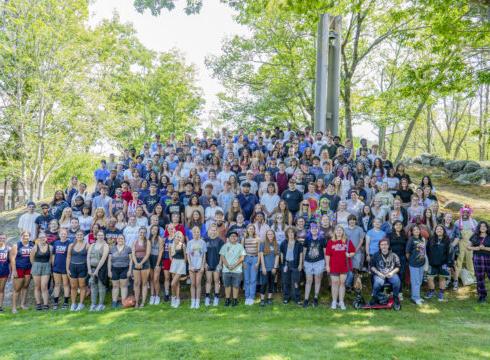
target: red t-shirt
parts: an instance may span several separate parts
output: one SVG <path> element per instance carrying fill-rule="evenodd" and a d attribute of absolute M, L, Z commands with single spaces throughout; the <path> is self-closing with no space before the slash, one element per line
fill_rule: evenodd
<path fill-rule="evenodd" d="M 125 191 L 124 193 L 123 191 L 121 198 L 122 196 L 122 199 L 129 203 L 129 202 L 134 199 L 133 198 L 132 193 L 129 191 Z"/>
<path fill-rule="evenodd" d="M 346 243 L 342 242 L 342 240 L 332 240 L 327 243 L 325 254 L 330 257 L 330 262 L 329 264 L 331 273 L 346 273 L 352 268 L 351 259 L 346 257 L 347 253 L 355 253 L 355 248 L 351 241 L 349 241 Z"/>

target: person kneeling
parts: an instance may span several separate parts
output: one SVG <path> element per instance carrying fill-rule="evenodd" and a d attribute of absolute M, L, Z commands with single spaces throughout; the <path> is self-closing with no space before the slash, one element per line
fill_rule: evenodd
<path fill-rule="evenodd" d="M 382 298 L 383 288 L 385 284 L 391 284 L 393 291 L 394 302 L 396 306 L 399 306 L 399 302 L 400 280 L 398 274 L 400 267 L 400 260 L 398 256 L 389 249 L 389 241 L 386 239 L 382 239 L 379 244 L 380 250 L 372 256 L 370 265 L 373 276 L 373 297 L 370 302 L 371 306 L 377 304 L 379 299 Z"/>

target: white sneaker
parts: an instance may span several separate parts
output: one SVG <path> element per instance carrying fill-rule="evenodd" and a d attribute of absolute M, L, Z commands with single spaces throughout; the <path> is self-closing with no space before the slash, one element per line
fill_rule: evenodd
<path fill-rule="evenodd" d="M 152 295 L 151 297 L 150 295 L 149 305 L 154 305 L 155 299 L 156 298 Z"/>
<path fill-rule="evenodd" d="M 92 312 L 97 311 L 97 305 L 93 304 L 90 306 L 90 307 L 89 311 Z"/>
<path fill-rule="evenodd" d="M 175 297 L 171 297 L 171 307 L 174 308 L 175 308 L 176 299 Z"/>
<path fill-rule="evenodd" d="M 403 301 L 404 297 L 403 299 L 403 295 L 400 291 L 398 298 L 399 298 L 399 301 Z"/>
<path fill-rule="evenodd" d="M 337 302 L 336 301 L 332 301 L 331 305 L 331 309 L 335 309 L 333 310 L 337 309 Z"/>
<path fill-rule="evenodd" d="M 152 304 L 156 305 L 159 305 L 161 300 L 159 296 L 155 296 L 154 299 L 154 303 Z"/>
<path fill-rule="evenodd" d="M 195 299 L 191 299 L 191 304 L 190 308 L 193 309 L 195 308 Z"/>
<path fill-rule="evenodd" d="M 195 304 L 194 308 L 197 309 L 199 309 L 200 305 L 200 299 L 195 299 Z"/>
<path fill-rule="evenodd" d="M 103 304 L 101 304 L 97 306 L 97 310 L 95 311 L 101 311 L 105 310 L 105 305 Z"/>
<path fill-rule="evenodd" d="M 180 300 L 178 297 L 175 301 L 175 308 L 178 308 L 180 305 Z"/>
<path fill-rule="evenodd" d="M 210 306 L 210 299 L 209 297 L 205 297 L 205 301 L 204 304 L 206 307 Z"/>
<path fill-rule="evenodd" d="M 72 312 L 77 311 L 77 304 L 73 303 L 72 303 L 70 308 L 70 312 L 71 310 Z"/>
<path fill-rule="evenodd" d="M 423 301 L 422 303 L 421 299 L 417 299 L 419 300 L 415 300 L 415 304 L 418 306 L 419 306 L 423 305 Z"/>
<path fill-rule="evenodd" d="M 339 302 L 339 306 L 341 310 L 346 310 L 346 306 L 345 306 L 344 302 Z"/>
<path fill-rule="evenodd" d="M 75 311 L 80 311 L 84 309 L 85 307 L 83 303 L 79 303 Z"/>
<path fill-rule="evenodd" d="M 219 297 L 214 297 L 213 304 L 213 306 L 216 306 L 214 307 L 218 306 L 219 302 Z"/>

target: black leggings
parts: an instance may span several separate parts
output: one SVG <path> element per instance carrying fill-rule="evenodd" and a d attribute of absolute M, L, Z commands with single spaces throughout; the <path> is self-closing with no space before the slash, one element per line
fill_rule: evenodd
<path fill-rule="evenodd" d="M 260 294 L 264 295 L 267 288 L 269 294 L 272 294 L 273 290 L 274 280 L 275 276 L 273 275 L 271 271 L 267 271 L 266 275 L 261 274 L 261 281 Z"/>

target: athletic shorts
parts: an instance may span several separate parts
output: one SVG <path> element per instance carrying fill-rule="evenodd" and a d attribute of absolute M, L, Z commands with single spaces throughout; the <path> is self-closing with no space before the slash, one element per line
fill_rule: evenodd
<path fill-rule="evenodd" d="M 86 278 L 88 274 L 87 265 L 85 264 L 77 264 L 71 263 L 69 267 L 70 272 L 71 274 L 71 278 L 77 279 L 80 278 Z"/>
<path fill-rule="evenodd" d="M 147 261 L 145 261 L 142 265 L 141 269 L 133 269 L 136 270 L 145 270 L 150 269 L 150 263 L 147 259 Z M 143 259 L 141 258 L 136 258 L 137 262 L 139 262 Z"/>
<path fill-rule="evenodd" d="M 322 260 L 314 262 L 309 262 L 305 261 L 304 264 L 304 271 L 306 275 L 318 275 L 322 274 L 325 270 L 325 261 L 323 258 Z"/>
<path fill-rule="evenodd" d="M 149 259 L 150 267 L 151 269 L 155 269 L 157 265 L 157 263 L 158 255 L 150 255 Z"/>
<path fill-rule="evenodd" d="M 127 279 L 127 274 L 129 270 L 129 267 L 113 267 L 111 268 L 112 278 L 110 278 L 114 281 L 123 280 Z"/>
<path fill-rule="evenodd" d="M 441 266 L 430 266 L 429 272 L 428 272 L 427 276 L 430 277 L 434 277 L 439 276 L 445 278 L 449 278 L 450 276 L 449 271 Z"/>
<path fill-rule="evenodd" d="M 230 287 L 239 288 L 240 286 L 241 281 L 242 277 L 242 273 L 227 272 L 223 272 L 223 285 L 226 287 Z"/>
<path fill-rule="evenodd" d="M 19 278 L 23 278 L 27 276 L 31 276 L 31 269 L 22 269 L 18 268 L 16 269 L 17 273 L 17 277 Z"/>
<path fill-rule="evenodd" d="M 172 260 L 170 259 L 164 259 L 163 258 L 162 263 L 163 270 L 169 271 L 170 269 Z"/>
<path fill-rule="evenodd" d="M 59 274 L 66 275 L 66 267 L 64 268 L 53 267 L 53 273 Z"/>
<path fill-rule="evenodd" d="M 51 275 L 51 264 L 48 262 L 44 263 L 42 262 L 35 262 L 32 264 L 32 268 L 31 272 L 33 276 L 46 276 Z"/>

